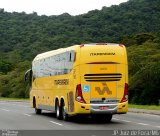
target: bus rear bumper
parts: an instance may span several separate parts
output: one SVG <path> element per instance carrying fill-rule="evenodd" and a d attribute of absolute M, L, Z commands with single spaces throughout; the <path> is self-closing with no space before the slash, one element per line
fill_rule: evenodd
<path fill-rule="evenodd" d="M 91 114 L 116 114 L 117 112 L 117 104 L 91 104 Z"/>
<path fill-rule="evenodd" d="M 91 104 L 91 113 L 96 114 L 124 114 L 128 112 L 128 100 L 127 102 L 112 104 Z"/>
<path fill-rule="evenodd" d="M 122 103 L 118 103 L 117 113 L 119 114 L 123 114 L 124 112 L 124 114 L 128 112 L 128 101 Z"/>
<path fill-rule="evenodd" d="M 76 114 L 125 114 L 128 110 L 128 102 L 124 102 L 122 103 L 106 104 L 86 104 L 78 103 L 76 107 Z"/>

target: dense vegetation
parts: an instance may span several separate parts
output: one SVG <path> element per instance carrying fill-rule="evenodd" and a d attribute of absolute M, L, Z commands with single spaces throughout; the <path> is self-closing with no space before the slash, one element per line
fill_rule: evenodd
<path fill-rule="evenodd" d="M 160 88 L 159 84 L 160 82 L 160 35 L 155 35 L 147 33 L 141 33 L 143 34 L 138 34 L 133 36 L 133 37 L 126 38 L 126 43 L 134 43 L 127 48 L 128 52 L 129 70 L 129 93 L 130 101 L 131 103 L 140 104 L 158 104 L 158 100 L 160 99 L 160 92 L 159 94 Z"/>
<path fill-rule="evenodd" d="M 132 103 L 143 104 L 158 104 L 158 99 L 160 99 L 160 93 L 157 93 L 160 89 L 159 83 L 160 79 L 160 38 L 160 0 L 130 0 L 129 2 L 123 3 L 117 6 L 103 7 L 102 10 L 94 10 L 82 15 L 75 16 L 71 16 L 67 13 L 57 16 L 38 16 L 37 13 L 27 14 L 25 12 L 19 13 L 15 12 L 11 13 L 5 12 L 4 9 L 0 9 L 0 96 L 9 97 L 28 97 L 28 86 L 25 84 L 23 79 L 25 71 L 31 66 L 31 60 L 38 54 L 50 50 L 57 49 L 57 48 L 70 46 L 74 44 L 96 42 L 115 42 L 119 43 L 122 42 L 127 45 L 129 65 L 129 78 L 130 100 Z"/>

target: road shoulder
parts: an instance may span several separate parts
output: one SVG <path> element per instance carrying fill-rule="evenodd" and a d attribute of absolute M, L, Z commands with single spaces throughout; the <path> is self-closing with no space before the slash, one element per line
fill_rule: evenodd
<path fill-rule="evenodd" d="M 139 109 L 133 108 L 129 108 L 128 112 L 129 110 L 129 112 L 138 113 L 150 114 L 155 115 L 159 115 L 160 117 L 160 110 L 153 110 Z"/>

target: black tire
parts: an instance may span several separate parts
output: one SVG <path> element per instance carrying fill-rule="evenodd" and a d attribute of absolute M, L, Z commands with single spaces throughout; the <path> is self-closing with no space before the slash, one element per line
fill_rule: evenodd
<path fill-rule="evenodd" d="M 37 114 L 41 114 L 42 112 L 42 110 L 40 109 L 35 108 L 35 113 Z"/>
<path fill-rule="evenodd" d="M 37 114 L 41 114 L 42 110 L 37 108 L 36 103 L 36 99 L 34 98 L 33 102 L 33 106 L 35 109 L 35 113 Z"/>
<path fill-rule="evenodd" d="M 60 106 L 58 101 L 56 101 L 56 115 L 57 119 L 61 120 L 62 118 L 62 108 Z"/>
<path fill-rule="evenodd" d="M 94 114 L 96 115 L 92 115 L 92 117 L 95 121 L 100 122 L 104 123 L 102 122 L 106 123 L 109 123 L 110 122 L 112 118 L 112 114 Z"/>
<path fill-rule="evenodd" d="M 62 117 L 64 121 L 69 121 L 69 117 L 65 110 L 65 104 L 63 102 L 62 107 Z"/>
<path fill-rule="evenodd" d="M 107 123 L 111 122 L 112 118 L 112 114 L 107 114 L 106 117 L 106 122 L 109 122 Z"/>

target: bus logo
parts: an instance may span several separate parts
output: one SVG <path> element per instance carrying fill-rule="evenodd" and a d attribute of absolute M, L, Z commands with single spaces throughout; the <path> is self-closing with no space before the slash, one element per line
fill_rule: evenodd
<path fill-rule="evenodd" d="M 89 92 L 90 91 L 90 87 L 88 86 L 83 86 L 83 92 Z"/>
<path fill-rule="evenodd" d="M 109 95 L 113 94 L 112 93 L 108 87 L 106 83 L 102 83 L 103 87 L 103 89 L 102 89 L 99 87 L 95 87 L 95 89 L 99 94 L 100 95 L 104 95 L 106 93 Z"/>

